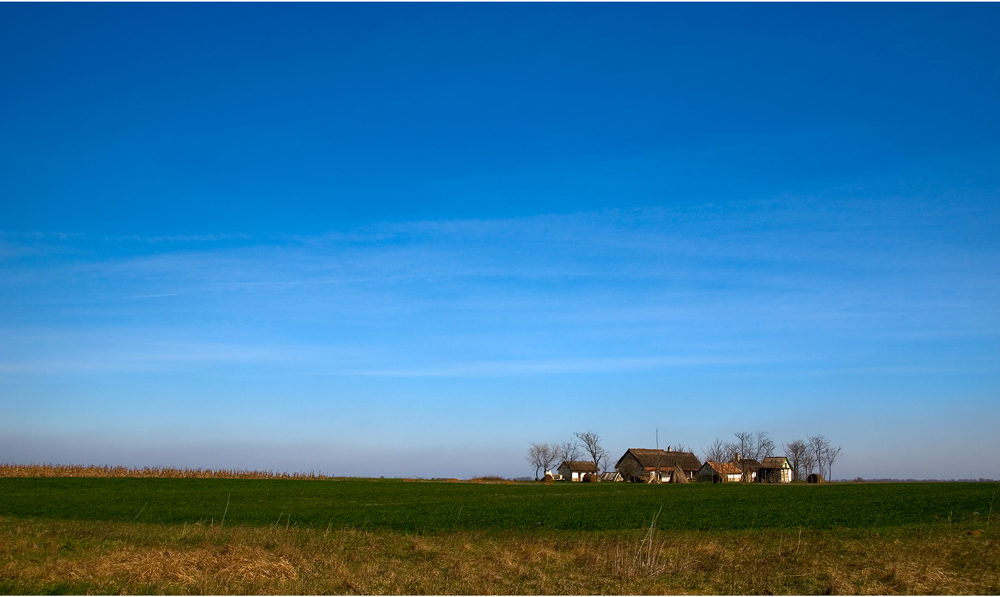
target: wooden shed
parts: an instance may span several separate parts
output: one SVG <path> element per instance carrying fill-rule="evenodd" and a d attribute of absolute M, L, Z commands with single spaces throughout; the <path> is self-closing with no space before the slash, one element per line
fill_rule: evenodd
<path fill-rule="evenodd" d="M 761 463 L 757 471 L 756 481 L 764 483 L 790 483 L 792 479 L 792 468 L 788 458 L 781 456 L 775 456 L 773 457 L 765 457 Z"/>
<path fill-rule="evenodd" d="M 722 463 L 711 461 L 707 461 L 701 468 L 698 473 L 698 482 L 718 483 L 735 482 L 739 482 L 742 476 L 742 472 L 737 465 L 731 462 Z"/>

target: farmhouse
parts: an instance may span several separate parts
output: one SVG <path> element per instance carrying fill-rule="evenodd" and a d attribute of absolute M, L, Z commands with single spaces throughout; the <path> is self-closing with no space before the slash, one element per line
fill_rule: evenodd
<path fill-rule="evenodd" d="M 740 458 L 740 454 L 737 452 L 731 462 L 739 468 L 742 474 L 741 482 L 745 482 L 747 483 L 755 481 L 760 464 L 756 459 L 744 458 Z"/>
<path fill-rule="evenodd" d="M 701 467 L 701 463 L 693 453 L 668 450 L 631 448 L 618 461 L 615 467 L 624 480 L 634 482 L 669 482 L 674 471 L 678 472 L 678 477 L 682 476 L 688 480 L 693 480 Z"/>
<path fill-rule="evenodd" d="M 791 483 L 792 469 L 789 461 L 786 457 L 765 457 L 758 468 L 756 482 L 773 483 Z"/>
<path fill-rule="evenodd" d="M 564 461 L 558 469 L 558 472 L 564 480 L 575 481 L 582 481 L 585 474 L 598 474 L 598 468 L 596 464 L 590 461 Z"/>
<path fill-rule="evenodd" d="M 740 468 L 735 464 L 731 462 L 722 463 L 711 461 L 707 461 L 701 468 L 698 473 L 698 478 L 699 482 L 723 483 L 730 482 L 740 482 L 742 475 Z"/>

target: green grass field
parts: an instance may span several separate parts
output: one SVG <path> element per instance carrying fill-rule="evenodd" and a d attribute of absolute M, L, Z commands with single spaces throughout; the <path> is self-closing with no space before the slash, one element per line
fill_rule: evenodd
<path fill-rule="evenodd" d="M 209 523 L 254 526 L 276 525 L 321 528 L 385 529 L 407 532 L 436 532 L 458 530 L 556 530 L 611 531 L 647 528 L 655 515 L 659 530 L 821 529 L 844 528 L 866 529 L 983 520 L 991 513 L 1000 487 L 999 483 L 891 483 L 812 485 L 782 485 L 702 484 L 653 486 L 619 483 L 583 484 L 492 484 L 407 482 L 396 480 L 353 480 L 296 481 L 282 480 L 0 478 L 0 517 L 180 524 Z"/>
<path fill-rule="evenodd" d="M 770 486 L 765 485 L 499 484 L 408 482 L 397 480 L 304 480 L 115 478 L 0 478 L 0 594 L 663 594 L 1000 594 L 1000 517 L 994 509 L 999 483 L 892 483 Z"/>

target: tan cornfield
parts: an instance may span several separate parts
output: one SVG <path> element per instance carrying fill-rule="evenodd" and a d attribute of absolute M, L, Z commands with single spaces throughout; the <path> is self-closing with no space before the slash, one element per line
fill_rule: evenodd
<path fill-rule="evenodd" d="M 263 528 L 52 521 L 0 518 L 0 593 L 64 592 L 110 594 L 237 594 L 317 594 L 322 593 L 429 594 L 639 594 L 643 593 L 760 594 L 995 594 L 1000 592 L 1000 542 L 995 527 L 986 529 L 943 525 L 873 531 L 834 530 L 588 533 L 560 532 L 454 532 L 428 535 L 353 529 L 306 529 L 276 525 Z"/>

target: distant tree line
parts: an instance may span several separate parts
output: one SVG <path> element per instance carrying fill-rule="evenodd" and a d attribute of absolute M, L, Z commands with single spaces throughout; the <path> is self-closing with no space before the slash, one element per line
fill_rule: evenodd
<path fill-rule="evenodd" d="M 841 452 L 841 447 L 832 445 L 830 440 L 821 435 L 809 437 L 805 440 L 795 440 L 781 446 L 792 468 L 793 478 L 797 480 L 803 479 L 810 474 L 817 473 L 828 479 L 832 478 L 832 467 Z M 717 438 L 703 451 L 705 461 L 725 462 L 732 461 L 738 453 L 741 459 L 752 459 L 760 462 L 765 458 L 774 455 L 776 445 L 766 431 L 735 433 L 736 441 L 727 442 Z"/>
<path fill-rule="evenodd" d="M 610 454 L 601 444 L 601 439 L 598 433 L 589 430 L 584 432 L 574 432 L 574 438 L 560 443 L 531 443 L 526 458 L 535 469 L 535 478 L 565 461 L 577 461 L 586 455 L 602 473 L 610 469 Z M 810 474 L 817 473 L 828 479 L 832 478 L 832 467 L 841 452 L 841 447 L 832 445 L 823 435 L 809 436 L 806 440 L 795 440 L 781 446 L 791 466 L 794 480 L 801 480 Z M 761 462 L 765 458 L 775 455 L 776 445 L 767 431 L 735 432 L 735 441 L 727 441 L 717 438 L 703 450 L 704 461 L 729 462 L 735 459 L 738 453 L 740 459 L 749 459 Z M 678 444 L 671 447 L 674 452 L 693 452 L 688 447 Z"/>

